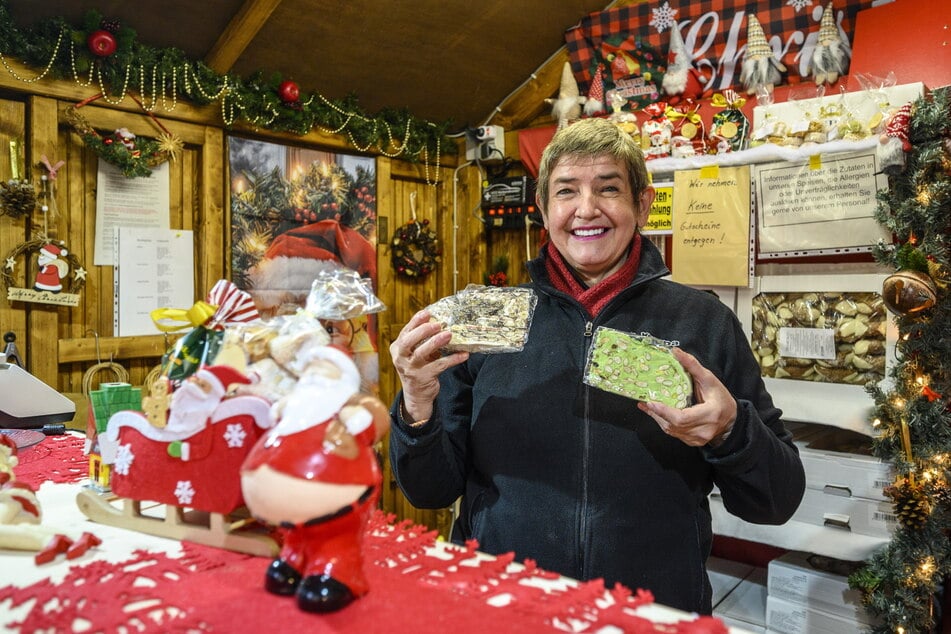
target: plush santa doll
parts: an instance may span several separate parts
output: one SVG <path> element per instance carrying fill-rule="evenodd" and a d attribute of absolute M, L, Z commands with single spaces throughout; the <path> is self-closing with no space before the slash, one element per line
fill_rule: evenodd
<path fill-rule="evenodd" d="M 344 607 L 369 590 L 362 566 L 362 541 L 366 524 L 378 500 L 381 478 L 378 460 L 371 446 L 385 434 L 389 419 L 387 409 L 378 399 L 359 393 L 360 376 L 347 353 L 330 345 L 309 352 L 309 366 L 291 393 L 272 408 L 278 422 L 256 443 L 242 465 L 241 480 L 245 502 L 255 518 L 278 527 L 282 537 L 282 550 L 266 571 L 265 588 L 277 595 L 296 595 L 299 608 L 311 612 L 330 612 Z"/>
<path fill-rule="evenodd" d="M 227 393 L 229 386 L 236 384 L 247 384 L 251 381 L 243 374 L 229 365 L 203 366 L 186 380 L 172 393 L 165 431 L 170 435 L 180 439 L 172 441 L 169 448 L 169 454 L 187 461 L 205 457 L 211 451 L 212 433 L 198 434 L 207 428 L 210 420 Z"/>
<path fill-rule="evenodd" d="M 683 41 L 678 25 L 674 24 L 671 29 L 668 56 L 668 66 L 662 81 L 662 89 L 668 97 L 667 102 L 671 105 L 677 105 L 681 100 L 686 99 L 700 100 L 704 95 L 708 78 L 695 67 Z"/>

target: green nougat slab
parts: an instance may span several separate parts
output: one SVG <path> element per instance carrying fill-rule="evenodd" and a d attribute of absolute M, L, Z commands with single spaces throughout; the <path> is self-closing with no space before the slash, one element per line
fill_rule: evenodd
<path fill-rule="evenodd" d="M 641 401 L 657 401 L 676 408 L 683 408 L 690 404 L 692 380 L 668 348 L 652 338 L 637 336 L 614 329 L 600 327 L 596 330 L 587 361 L 583 380 L 585 384 L 610 392 Z"/>

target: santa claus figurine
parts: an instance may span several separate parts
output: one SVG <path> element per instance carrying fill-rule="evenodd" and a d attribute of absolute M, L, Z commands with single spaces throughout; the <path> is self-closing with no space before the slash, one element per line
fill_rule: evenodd
<path fill-rule="evenodd" d="M 230 366 L 217 365 L 215 366 L 204 366 L 184 381 L 173 393 L 170 400 L 170 406 L 165 429 L 167 433 L 181 439 L 170 442 L 168 450 L 171 456 L 187 461 L 205 457 L 210 452 L 212 444 L 212 434 L 197 434 L 207 427 L 213 415 L 221 404 L 230 386 L 237 384 L 246 384 L 251 381 L 243 374 Z"/>
<path fill-rule="evenodd" d="M 62 258 L 68 254 L 66 249 L 52 243 L 48 243 L 39 248 L 37 264 L 39 268 L 35 276 L 34 288 L 39 291 L 47 291 L 58 293 L 62 291 L 62 280 L 68 272 L 69 266 Z"/>
<path fill-rule="evenodd" d="M 296 595 L 299 608 L 313 613 L 339 610 L 369 590 L 363 570 L 362 542 L 366 524 L 378 500 L 382 478 L 377 457 L 372 447 L 385 433 L 389 419 L 385 405 L 376 398 L 359 392 L 360 376 L 348 353 L 330 344 L 308 352 L 308 367 L 290 394 L 272 407 L 277 423 L 255 444 L 241 467 L 241 483 L 245 502 L 254 518 L 277 527 L 283 539 L 280 554 L 267 569 L 264 588 L 277 595 Z"/>

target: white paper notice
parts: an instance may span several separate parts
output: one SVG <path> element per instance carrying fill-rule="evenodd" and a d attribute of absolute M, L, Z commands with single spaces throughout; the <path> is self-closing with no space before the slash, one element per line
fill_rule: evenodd
<path fill-rule="evenodd" d="M 187 309 L 194 303 L 193 252 L 193 232 L 184 230 L 154 229 L 135 227 L 117 227 L 115 252 L 117 260 L 115 272 L 115 336 L 152 335 L 160 333 L 151 319 L 151 313 L 154 309 L 167 307 Z"/>
<path fill-rule="evenodd" d="M 755 172 L 758 218 L 759 257 L 801 257 L 820 254 L 835 254 L 868 251 L 881 240 L 890 240 L 892 236 L 876 221 L 875 214 L 878 204 L 875 192 L 887 186 L 887 178 L 879 171 L 874 149 L 859 152 L 834 155 L 817 155 L 808 161 L 775 163 L 757 166 Z"/>
<path fill-rule="evenodd" d="M 105 266 L 115 265 L 114 244 L 116 227 L 139 227 L 163 229 L 169 229 L 169 169 L 167 163 L 155 167 L 149 177 L 128 178 L 116 167 L 100 159 L 98 164 L 94 264 Z"/>

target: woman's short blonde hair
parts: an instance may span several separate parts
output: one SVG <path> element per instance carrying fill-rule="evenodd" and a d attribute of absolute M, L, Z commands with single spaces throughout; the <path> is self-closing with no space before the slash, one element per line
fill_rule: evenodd
<path fill-rule="evenodd" d="M 611 156 L 627 167 L 631 190 L 635 200 L 650 183 L 643 154 L 637 142 L 629 135 L 609 120 L 601 118 L 590 118 L 581 120 L 558 131 L 543 152 L 539 166 L 539 174 L 536 189 L 539 203 L 543 214 L 547 214 L 549 195 L 549 180 L 551 172 L 563 157 L 588 157 Z"/>

